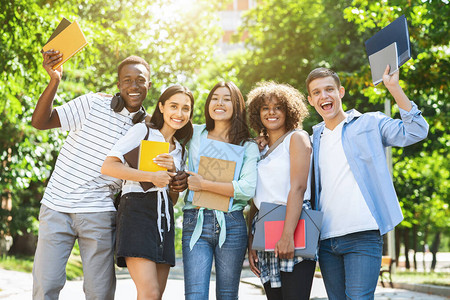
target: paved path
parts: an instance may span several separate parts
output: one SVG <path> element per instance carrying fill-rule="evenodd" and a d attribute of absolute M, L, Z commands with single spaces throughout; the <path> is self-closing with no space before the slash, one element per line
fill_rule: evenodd
<path fill-rule="evenodd" d="M 31 299 L 32 279 L 32 274 L 5 270 L 0 268 L 0 299 L 17 300 Z M 379 300 L 398 299 L 433 300 L 443 300 L 448 298 L 424 294 L 405 290 L 377 287 L 375 298 Z M 249 300 L 262 300 L 267 298 L 263 294 L 259 280 L 247 270 L 244 270 L 241 281 L 239 294 L 240 299 Z M 182 275 L 179 270 L 174 270 L 171 274 L 162 300 L 183 299 L 184 293 L 184 289 Z M 136 299 L 136 290 L 133 282 L 125 272 L 119 272 L 118 276 L 116 294 L 116 299 Z M 60 299 L 65 300 L 80 300 L 84 299 L 84 295 L 82 291 L 82 281 L 68 281 L 61 292 Z M 320 278 L 314 278 L 311 299 L 327 299 L 322 279 Z M 215 281 L 211 281 L 210 288 L 210 299 L 214 299 Z"/>

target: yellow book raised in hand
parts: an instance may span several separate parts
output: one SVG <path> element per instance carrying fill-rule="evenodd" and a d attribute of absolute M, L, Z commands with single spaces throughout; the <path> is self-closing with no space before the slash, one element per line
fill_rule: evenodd
<path fill-rule="evenodd" d="M 51 49 L 61 51 L 59 52 L 63 54 L 61 62 L 55 65 L 52 69 L 56 69 L 87 45 L 87 41 L 77 21 L 71 23 L 67 19 L 63 18 L 55 31 L 52 35 L 47 43 L 43 48 L 43 51 L 47 51 Z"/>
<path fill-rule="evenodd" d="M 169 153 L 169 142 L 161 142 L 145 140 L 142 140 L 140 146 L 139 159 L 138 168 L 139 170 L 155 172 L 158 171 L 166 171 L 167 169 L 159 166 L 153 162 L 153 159 L 160 154 Z"/>

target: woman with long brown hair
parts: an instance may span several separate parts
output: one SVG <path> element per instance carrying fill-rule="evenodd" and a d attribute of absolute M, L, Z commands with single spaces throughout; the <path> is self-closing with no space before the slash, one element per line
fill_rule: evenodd
<path fill-rule="evenodd" d="M 103 174 L 118 178 L 123 179 L 122 195 L 118 209 L 116 237 L 116 255 L 118 267 L 127 267 L 136 286 L 138 300 L 151 299 L 161 299 L 167 280 L 170 268 L 175 265 L 175 254 L 174 239 L 175 235 L 173 206 L 177 201 L 179 193 L 170 191 L 167 187 L 178 170 L 184 170 L 185 163 L 184 146 L 192 136 L 193 130 L 191 121 L 194 102 L 193 94 L 186 87 L 178 85 L 173 85 L 166 89 L 160 97 L 150 121 L 150 127 L 143 123 L 136 124 L 113 147 L 104 162 L 101 170 Z M 124 155 L 139 145 L 142 139 L 169 143 L 169 154 L 160 154 L 153 160 L 156 164 L 167 169 L 167 171 L 148 172 L 132 168 L 125 163 Z M 144 190 L 139 182 L 150 182 L 154 184 L 152 188 Z"/>
<path fill-rule="evenodd" d="M 256 165 L 259 152 L 257 145 L 250 140 L 250 135 L 246 120 L 245 104 L 242 94 L 235 84 L 231 82 L 218 82 L 210 92 L 205 104 L 205 112 L 206 124 L 194 126 L 193 136 L 188 145 L 189 171 L 188 185 L 189 189 L 185 199 L 182 242 L 184 271 L 185 293 L 186 299 L 209 299 L 209 284 L 213 259 L 214 257 L 216 276 L 216 299 L 237 299 L 238 295 L 239 281 L 247 245 L 247 236 L 246 225 L 243 214 L 243 209 L 255 193 L 256 181 Z M 238 177 L 232 181 L 222 182 L 204 179 L 201 175 L 197 174 L 201 152 L 201 144 L 209 140 L 217 141 L 244 147 L 244 155 Z M 205 191 L 228 197 L 233 198 L 233 205 L 225 212 L 220 210 L 201 207 L 192 204 L 193 194 L 200 191 Z"/>

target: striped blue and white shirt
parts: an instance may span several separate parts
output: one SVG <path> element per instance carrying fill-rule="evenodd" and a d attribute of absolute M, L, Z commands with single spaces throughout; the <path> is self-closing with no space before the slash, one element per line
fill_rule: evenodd
<path fill-rule="evenodd" d="M 105 97 L 91 93 L 79 97 L 63 105 L 56 108 L 61 124 L 61 130 L 69 132 L 58 157 L 41 203 L 54 210 L 67 213 L 116 211 L 113 204 L 113 197 L 121 188 L 122 180 L 101 174 L 100 170 L 106 156 L 115 143 L 132 127 L 132 118 L 135 113 L 131 113 L 125 108 L 120 112 L 116 113 L 110 107 L 111 97 Z"/>

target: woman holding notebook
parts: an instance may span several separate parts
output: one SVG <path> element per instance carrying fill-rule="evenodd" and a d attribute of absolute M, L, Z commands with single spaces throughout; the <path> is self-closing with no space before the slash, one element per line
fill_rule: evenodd
<path fill-rule="evenodd" d="M 138 299 L 161 299 L 167 280 L 170 267 L 175 265 L 174 227 L 173 204 L 178 200 L 178 193 L 170 192 L 167 186 L 178 170 L 184 170 L 185 160 L 185 155 L 184 145 L 192 138 L 193 129 L 191 121 L 194 102 L 193 94 L 185 87 L 179 85 L 175 85 L 166 89 L 160 97 L 150 121 L 150 127 L 143 123 L 135 124 L 113 147 L 104 162 L 101 170 L 103 174 L 118 178 L 123 179 L 122 195 L 118 211 L 116 238 L 116 255 L 118 267 L 127 267 L 136 286 Z M 147 172 L 130 167 L 126 162 L 127 158 L 126 154 L 140 145 L 141 140 L 145 140 L 169 143 L 169 154 L 159 154 L 153 161 L 168 171 Z M 154 187 L 144 190 L 145 183 L 152 183 Z M 173 200 L 170 202 L 168 196 Z"/>
<path fill-rule="evenodd" d="M 210 92 L 205 103 L 205 114 L 206 124 L 194 126 L 193 136 L 188 145 L 189 176 L 188 181 L 189 190 L 185 198 L 182 245 L 184 270 L 185 293 L 186 299 L 209 299 L 209 286 L 213 257 L 215 262 L 216 280 L 216 299 L 237 299 L 241 271 L 247 245 L 247 234 L 246 225 L 243 214 L 243 209 L 254 195 L 256 183 L 256 165 L 259 153 L 256 143 L 250 141 L 250 136 L 246 121 L 245 104 L 242 94 L 235 84 L 231 82 L 218 82 Z M 236 163 L 235 168 L 231 170 L 235 174 L 232 180 L 224 181 L 204 178 L 199 172 L 202 156 L 228 161 L 232 166 Z M 225 206 L 224 210 L 208 208 L 216 198 L 225 198 Z M 208 194 L 212 196 L 206 198 L 202 205 L 196 204 L 197 196 Z M 224 167 L 218 163 L 205 169 L 212 173 L 219 167 Z M 236 154 L 239 158 L 233 161 L 229 158 Z M 225 166 L 223 170 L 229 172 L 229 168 Z M 228 207 L 231 198 L 232 204 Z"/>
<path fill-rule="evenodd" d="M 248 253 L 251 270 L 261 279 L 268 299 L 309 299 L 316 262 L 294 256 L 294 234 L 302 209 L 309 206 L 309 201 L 303 201 L 309 198 L 309 190 L 307 184 L 310 164 L 311 148 L 309 136 L 304 130 L 295 130 L 300 128 L 303 120 L 308 114 L 304 96 L 299 91 L 288 85 L 271 82 L 263 82 L 251 91 L 248 96 L 250 126 L 268 140 L 268 146 L 264 149 L 262 158 L 258 163 L 257 172 L 258 176 L 256 192 L 249 215 L 249 236 Z M 281 237 L 276 244 L 273 252 L 252 250 L 254 228 L 257 217 L 256 213 L 260 207 L 262 202 L 266 202 L 286 205 L 286 215 Z"/>

